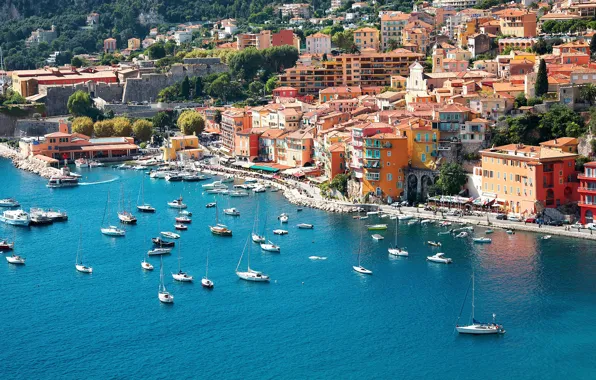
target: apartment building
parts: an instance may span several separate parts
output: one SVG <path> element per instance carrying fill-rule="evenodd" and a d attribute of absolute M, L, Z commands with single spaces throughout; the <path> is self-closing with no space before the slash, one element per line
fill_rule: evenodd
<path fill-rule="evenodd" d="M 381 28 L 380 35 L 381 33 L 380 46 L 383 51 L 388 50 L 388 40 L 394 40 L 400 43 L 403 28 L 407 25 L 412 16 L 406 13 L 395 11 L 397 12 L 391 12 L 385 13 L 381 15 Z"/>
<path fill-rule="evenodd" d="M 424 55 L 404 49 L 397 49 L 391 52 L 385 53 L 364 52 L 360 54 L 345 54 L 330 58 L 330 60 L 321 62 L 320 65 L 298 65 L 292 68 L 286 69 L 284 73 L 280 75 L 278 83 L 280 87 L 292 87 L 297 89 L 300 95 L 317 95 L 320 90 L 328 87 L 347 86 L 378 87 L 391 86 L 391 77 L 396 75 L 407 76 L 409 72 L 409 66 L 418 60 L 423 59 Z"/>
<path fill-rule="evenodd" d="M 391 133 L 378 133 L 364 139 L 363 152 L 363 166 L 362 195 L 370 193 L 378 197 L 396 199 L 402 195 L 404 187 L 404 170 L 408 165 L 407 142 L 407 138 Z"/>
<path fill-rule="evenodd" d="M 496 200 L 504 205 L 507 211 L 522 215 L 533 214 L 537 211 L 536 202 L 540 202 L 544 207 L 554 207 L 579 200 L 577 174 L 575 167 L 575 160 L 578 155 L 574 153 L 564 152 L 546 147 L 526 146 L 522 144 L 509 144 L 480 151 L 482 159 L 482 196 Z"/>
<path fill-rule="evenodd" d="M 499 16 L 500 30 L 503 35 L 519 37 L 537 37 L 537 22 L 536 13 L 532 13 L 527 10 L 507 9 L 505 10 L 494 13 Z"/>
<path fill-rule="evenodd" d="M 365 27 L 355 30 L 353 33 L 354 43 L 358 50 L 361 52 L 366 49 L 372 49 L 379 52 L 379 30 L 369 27 Z"/>
<path fill-rule="evenodd" d="M 112 53 L 116 51 L 117 49 L 117 40 L 113 38 L 108 38 L 104 40 L 104 45 L 103 43 L 104 49 L 104 53 Z"/>
<path fill-rule="evenodd" d="M 419 169 L 428 169 L 433 170 L 437 168 L 435 162 L 438 155 L 438 147 L 440 136 L 440 131 L 432 128 L 432 123 L 428 120 L 420 118 L 409 118 L 401 121 L 396 128 L 399 135 L 407 138 L 407 148 L 410 166 Z"/>
<path fill-rule="evenodd" d="M 462 9 L 471 8 L 476 5 L 478 1 L 476 0 L 437 0 L 433 2 L 433 6 L 437 8 L 447 8 Z"/>
<path fill-rule="evenodd" d="M 596 212 L 596 162 L 589 162 L 584 165 L 584 173 L 578 176 L 579 184 L 578 192 L 580 197 L 579 203 L 581 217 L 580 222 L 583 224 L 594 223 L 594 215 Z"/>
<path fill-rule="evenodd" d="M 222 113 L 222 119 L 220 125 L 221 138 L 224 149 L 230 154 L 234 154 L 236 150 L 236 134 L 241 131 L 250 128 L 252 123 L 252 114 L 250 111 L 246 111 L 242 109 L 234 109 L 228 110 Z"/>
<path fill-rule="evenodd" d="M 309 4 L 305 3 L 301 3 L 299 4 L 284 4 L 278 8 L 281 13 L 282 17 L 290 17 L 288 18 L 299 17 L 305 19 L 311 18 L 311 9 Z"/>
<path fill-rule="evenodd" d="M 306 53 L 311 54 L 331 54 L 331 38 L 329 35 L 318 32 L 306 37 Z"/>

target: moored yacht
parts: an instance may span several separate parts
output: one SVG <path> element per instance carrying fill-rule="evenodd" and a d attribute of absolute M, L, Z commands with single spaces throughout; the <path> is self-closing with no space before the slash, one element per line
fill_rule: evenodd
<path fill-rule="evenodd" d="M 184 198 L 180 197 L 179 198 L 167 203 L 169 207 L 179 209 L 183 209 L 187 208 L 187 205 L 183 203 L 183 199 Z"/>
<path fill-rule="evenodd" d="M 180 235 L 175 233 L 166 231 L 164 231 L 160 232 L 161 235 L 167 238 L 173 239 L 177 239 L 180 238 Z"/>
<path fill-rule="evenodd" d="M 20 205 L 18 201 L 12 198 L 6 198 L 4 199 L 0 199 L 0 207 L 19 207 Z"/>
<path fill-rule="evenodd" d="M 248 238 L 239 261 L 236 269 L 236 273 L 239 278 L 246 281 L 257 282 L 269 282 L 270 278 L 266 275 L 259 271 L 256 271 L 250 268 L 250 256 L 251 246 L 249 243 Z M 247 266 L 247 271 L 240 271 L 239 268 L 242 261 L 243 255 L 248 245 Z"/>
<path fill-rule="evenodd" d="M 46 225 L 51 224 L 53 223 L 53 219 L 47 216 L 47 214 L 43 209 L 35 208 L 31 208 L 29 213 L 30 217 L 31 225 Z"/>
<path fill-rule="evenodd" d="M 505 332 L 503 326 L 496 323 L 495 320 L 496 315 L 493 314 L 493 323 L 483 323 L 476 320 L 474 315 L 475 309 L 475 286 L 474 275 L 472 275 L 471 284 L 472 282 L 472 295 L 471 320 L 471 324 L 464 326 L 459 326 L 459 324 L 456 324 L 456 330 L 461 334 L 483 335 L 492 334 L 504 334 Z M 463 304 L 458 318 L 458 322 L 462 314 L 461 313 L 463 310 Z M 466 297 L 464 298 L 464 305 L 466 301 Z M 467 291 L 466 296 L 467 298 Z"/>
<path fill-rule="evenodd" d="M 260 246 L 263 251 L 272 252 L 280 252 L 280 247 L 274 244 L 270 241 L 266 242 L 268 243 L 261 243 Z"/>
<path fill-rule="evenodd" d="M 101 228 L 101 233 L 108 236 L 125 236 L 125 230 L 118 228 L 119 227 L 109 225 L 105 227 Z"/>
<path fill-rule="evenodd" d="M 448 264 L 452 263 L 452 259 L 450 258 L 444 257 L 444 253 L 437 253 L 436 255 L 430 256 L 427 257 L 427 261 L 429 261 L 437 263 Z"/>
<path fill-rule="evenodd" d="M 12 243 L 5 239 L 0 239 L 0 251 L 5 251 L 12 250 L 14 247 L 14 242 L 12 242 Z"/>
<path fill-rule="evenodd" d="M 6 256 L 6 259 L 8 263 L 18 265 L 24 265 L 25 263 L 25 258 L 22 257 L 18 255 L 14 255 L 14 254 L 10 256 Z"/>
<path fill-rule="evenodd" d="M 21 209 L 17 210 L 10 210 L 4 211 L 0 217 L 0 221 L 9 224 L 19 226 L 29 226 L 30 222 L 30 218 L 28 213 Z"/>
<path fill-rule="evenodd" d="M 163 261 L 164 260 L 160 259 L 160 282 L 158 290 L 158 299 L 163 303 L 172 304 L 174 301 L 174 296 L 170 293 L 167 290 L 164 283 L 163 266 Z"/>
<path fill-rule="evenodd" d="M 83 158 L 78 158 L 80 159 L 75 160 L 75 166 L 78 168 L 89 168 L 90 166 L 89 162 L 87 159 Z"/>
<path fill-rule="evenodd" d="M 232 208 L 228 208 L 223 210 L 223 213 L 230 216 L 240 216 L 240 211 L 233 207 Z"/>
<path fill-rule="evenodd" d="M 47 185 L 45 185 L 49 188 L 54 188 L 71 187 L 78 186 L 79 182 L 79 180 L 77 177 L 60 175 L 61 176 L 52 176 L 49 180 Z"/>

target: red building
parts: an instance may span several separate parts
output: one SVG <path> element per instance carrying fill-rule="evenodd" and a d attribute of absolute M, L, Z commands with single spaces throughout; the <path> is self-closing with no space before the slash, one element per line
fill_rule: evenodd
<path fill-rule="evenodd" d="M 278 87 L 272 91 L 273 96 L 276 97 L 283 97 L 296 98 L 298 95 L 298 91 L 296 88 L 292 87 Z"/>
<path fill-rule="evenodd" d="M 594 223 L 594 215 L 596 212 L 596 162 L 589 162 L 584 165 L 584 174 L 578 176 L 580 183 L 580 187 L 577 189 L 580 196 L 580 200 L 579 204 L 581 212 L 581 224 Z"/>
<path fill-rule="evenodd" d="M 39 86 L 50 85 L 71 85 L 91 81 L 97 83 L 118 83 L 117 75 L 112 71 L 97 71 L 91 68 L 81 70 L 71 69 L 46 68 L 44 69 L 17 71 L 12 73 L 13 90 L 25 97 L 28 97 L 39 93 Z"/>
<path fill-rule="evenodd" d="M 294 34 L 292 30 L 286 30 L 281 30 L 277 33 L 273 33 L 272 36 L 272 46 L 294 45 Z"/>
<path fill-rule="evenodd" d="M 235 151 L 235 156 L 239 159 L 251 162 L 259 156 L 259 139 L 261 135 L 265 131 L 262 129 L 252 128 L 254 129 L 247 129 L 240 131 L 236 132 Z"/>

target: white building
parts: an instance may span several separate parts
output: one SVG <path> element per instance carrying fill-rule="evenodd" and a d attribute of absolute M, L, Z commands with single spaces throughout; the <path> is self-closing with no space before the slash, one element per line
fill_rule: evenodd
<path fill-rule="evenodd" d="M 310 54 L 330 54 L 331 50 L 331 36 L 321 33 L 316 33 L 307 37 L 306 38 L 306 52 Z"/>
<path fill-rule="evenodd" d="M 180 45 L 184 43 L 191 42 L 192 40 L 192 32 L 190 31 L 176 31 L 174 34 L 174 38 L 176 42 L 177 45 Z"/>
<path fill-rule="evenodd" d="M 457 9 L 462 9 L 471 8 L 475 5 L 476 5 L 478 1 L 476 0 L 437 0 L 433 2 L 433 6 L 437 8 L 445 8 L 449 7 Z"/>

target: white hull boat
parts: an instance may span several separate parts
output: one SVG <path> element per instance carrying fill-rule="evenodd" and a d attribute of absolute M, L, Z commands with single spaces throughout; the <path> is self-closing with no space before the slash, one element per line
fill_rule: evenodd
<path fill-rule="evenodd" d="M 108 236 L 125 236 L 125 230 L 119 228 L 114 226 L 107 226 L 109 227 L 101 228 L 101 233 Z"/>
<path fill-rule="evenodd" d="M 492 241 L 492 239 L 488 238 L 474 238 L 472 239 L 474 243 L 491 243 Z"/>
<path fill-rule="evenodd" d="M 149 213 L 153 213 L 157 210 L 155 208 L 147 204 L 142 204 L 144 205 L 137 205 L 137 209 L 141 212 Z"/>
<path fill-rule="evenodd" d="M 284 235 L 288 234 L 288 231 L 286 230 L 280 229 L 276 229 L 272 231 L 274 232 L 273 233 L 277 235 Z"/>
<path fill-rule="evenodd" d="M 80 264 L 76 264 L 75 266 L 77 271 L 83 273 L 92 273 L 93 270 L 92 267 L 90 267 Z"/>
<path fill-rule="evenodd" d="M 377 241 L 382 240 L 385 238 L 382 235 L 378 234 L 374 234 L 373 233 L 372 238 Z"/>
<path fill-rule="evenodd" d="M 180 271 L 178 273 L 172 274 L 173 279 L 180 282 L 191 282 L 193 281 L 193 277 L 184 272 Z"/>
<path fill-rule="evenodd" d="M 355 271 L 362 274 L 372 275 L 373 272 L 372 271 L 365 268 L 361 266 L 353 266 L 354 271 Z"/>
<path fill-rule="evenodd" d="M 143 269 L 148 271 L 152 271 L 154 268 L 154 266 L 145 260 L 144 259 L 141 263 L 142 270 Z"/>
<path fill-rule="evenodd" d="M 409 255 L 408 251 L 404 250 L 400 248 L 389 248 L 388 251 L 389 254 L 395 256 L 407 256 Z"/>
<path fill-rule="evenodd" d="M 186 209 L 187 207 L 187 205 L 182 202 L 182 197 L 180 197 L 180 198 L 173 201 L 167 203 L 168 206 L 172 208 L 179 209 Z"/>
<path fill-rule="evenodd" d="M 437 263 L 448 264 L 452 263 L 452 260 L 453 259 L 444 257 L 444 253 L 437 253 L 436 255 L 430 256 L 427 257 L 427 261 L 429 261 Z"/>
<path fill-rule="evenodd" d="M 235 208 L 228 208 L 223 210 L 223 213 L 230 216 L 240 216 L 240 212 Z"/>
<path fill-rule="evenodd" d="M 253 242 L 256 243 L 264 243 L 266 240 L 264 236 L 259 235 L 255 233 L 252 233 L 251 237 Z"/>
<path fill-rule="evenodd" d="M 299 223 L 297 227 L 300 229 L 312 229 L 315 227 L 311 224 L 301 223 L 300 225 Z"/>
<path fill-rule="evenodd" d="M 260 246 L 263 251 L 272 252 L 280 252 L 280 247 L 276 245 L 269 241 L 268 243 L 261 243 Z"/>
<path fill-rule="evenodd" d="M 158 296 L 159 300 L 163 303 L 173 303 L 174 301 L 174 296 L 168 292 L 167 291 L 161 292 L 162 291 L 158 292 Z"/>
<path fill-rule="evenodd" d="M 174 239 L 179 239 L 180 237 L 180 235 L 172 232 L 170 232 L 164 231 L 166 232 L 160 232 L 161 235 L 167 238 Z"/>
<path fill-rule="evenodd" d="M 269 276 L 268 276 L 256 271 L 251 270 L 247 272 L 244 272 L 236 271 L 237 276 L 241 279 L 246 280 L 244 281 L 259 282 L 269 282 L 270 280 Z"/>
<path fill-rule="evenodd" d="M 14 207 L 18 207 L 20 206 L 19 202 L 14 199 L 10 198 L 5 198 L 7 199 L 0 199 L 0 207 L 7 207 L 11 208 Z"/>
<path fill-rule="evenodd" d="M 160 258 L 160 282 L 158 290 L 158 299 L 163 303 L 170 304 L 174 302 L 174 296 L 170 293 L 167 290 L 164 283 L 163 264 L 163 259 Z"/>
<path fill-rule="evenodd" d="M 152 250 L 149 250 L 147 253 L 148 256 L 157 256 L 166 254 L 170 254 L 172 249 L 170 248 L 156 248 Z"/>
<path fill-rule="evenodd" d="M 207 278 L 202 278 L 201 283 L 202 286 L 206 288 L 213 288 L 214 286 L 214 282 Z"/>
<path fill-rule="evenodd" d="M 3 212 L 0 216 L 0 221 L 1 221 L 7 224 L 18 226 L 28 226 L 31 222 L 30 218 L 28 213 L 23 210 L 8 210 Z"/>
<path fill-rule="evenodd" d="M 495 320 L 496 316 L 493 313 L 493 323 L 483 323 L 476 321 L 474 317 L 475 307 L 475 296 L 474 275 L 472 275 L 472 291 L 471 324 L 464 326 L 459 326 L 459 324 L 456 324 L 456 330 L 461 334 L 481 335 L 498 334 L 504 334 L 505 332 L 503 326 L 496 323 Z M 461 316 L 461 311 L 458 320 L 458 322 Z M 466 299 L 464 299 L 464 304 L 465 306 Z M 463 304 L 461 309 L 463 312 Z"/>
<path fill-rule="evenodd" d="M 22 257 L 18 255 L 14 255 L 10 256 L 6 256 L 6 259 L 8 263 L 18 265 L 24 265 L 25 263 L 25 258 Z"/>
<path fill-rule="evenodd" d="M 411 215 L 399 215 L 398 214 L 397 219 L 403 221 L 412 219 L 414 217 Z"/>

